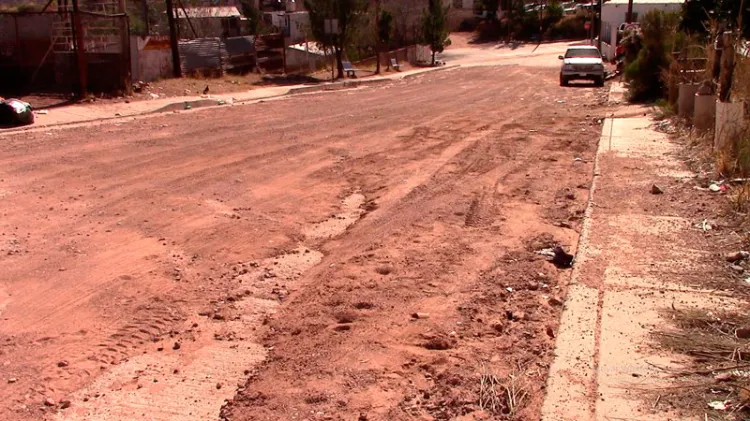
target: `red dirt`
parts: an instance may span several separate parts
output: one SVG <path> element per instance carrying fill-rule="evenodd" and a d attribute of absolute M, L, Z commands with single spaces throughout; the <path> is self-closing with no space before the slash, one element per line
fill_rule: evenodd
<path fill-rule="evenodd" d="M 0 389 L 0 419 L 37 421 L 61 407 L 44 405 L 45 398 L 73 400 L 60 419 L 89 419 L 75 408 L 96 406 L 98 396 L 109 396 L 108 406 L 122 406 L 127 420 L 130 379 L 102 388 L 94 379 L 146 357 L 158 360 L 173 352 L 185 365 L 218 339 L 267 346 L 268 359 L 256 367 L 247 367 L 250 379 L 240 387 L 211 380 L 209 388 L 194 395 L 240 392 L 221 414 L 231 420 L 318 418 L 351 419 L 449 419 L 476 412 L 480 374 L 493 371 L 502 381 L 515 372 L 527 393 L 516 419 L 537 419 L 560 311 L 552 297 L 565 297 L 567 273 L 534 252 L 554 241 L 574 249 L 585 203 L 599 127 L 601 89 L 560 89 L 555 70 L 497 67 L 438 72 L 388 85 L 145 119 L 122 125 L 105 125 L 3 137 L 0 146 L 0 264 L 4 269 L 0 282 L 0 381 L 17 380 Z M 246 318 L 250 299 L 279 305 L 275 313 L 258 308 L 247 330 L 237 331 L 232 322 Z M 318 265 L 285 266 L 284 257 L 308 255 L 304 249 L 324 253 Z M 189 419 L 159 411 L 145 401 L 137 409 L 149 406 L 147 419 Z M 311 228 L 332 216 L 331 234 L 347 230 L 331 239 Z M 340 200 L 362 194 L 361 210 L 347 208 Z M 347 229 L 351 215 L 362 217 Z M 198 410 L 199 403 L 178 404 Z M 152 389 L 152 397 L 170 390 Z"/>

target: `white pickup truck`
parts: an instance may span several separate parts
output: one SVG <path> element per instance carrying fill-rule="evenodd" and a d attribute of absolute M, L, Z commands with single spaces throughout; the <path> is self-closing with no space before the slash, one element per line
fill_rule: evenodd
<path fill-rule="evenodd" d="M 603 61 L 600 51 L 594 46 L 580 45 L 582 46 L 572 46 L 568 48 L 564 56 L 559 56 L 559 59 L 563 61 L 560 74 L 560 85 L 566 87 L 571 80 L 593 80 L 596 86 L 603 86 L 605 78 L 605 73 Z"/>

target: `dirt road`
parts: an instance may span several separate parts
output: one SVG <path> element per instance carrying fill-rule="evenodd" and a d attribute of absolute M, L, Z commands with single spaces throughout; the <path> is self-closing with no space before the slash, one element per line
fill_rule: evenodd
<path fill-rule="evenodd" d="M 591 88 L 559 88 L 555 70 L 512 66 L 450 70 L 370 88 L 295 97 L 249 105 L 143 119 L 129 123 L 35 132 L 0 139 L 0 396 L 0 418 L 7 420 L 195 420 L 228 419 L 357 419 L 448 419 L 478 411 L 480 374 L 493 374 L 508 387 L 508 374 L 515 374 L 519 419 L 537 419 L 568 272 L 557 268 L 536 252 L 554 243 L 575 247 L 593 165 L 602 91 Z"/>

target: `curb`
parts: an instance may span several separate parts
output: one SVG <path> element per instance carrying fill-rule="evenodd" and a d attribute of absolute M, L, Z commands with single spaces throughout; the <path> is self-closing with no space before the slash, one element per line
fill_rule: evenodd
<path fill-rule="evenodd" d="M 374 85 L 395 81 L 411 79 L 424 74 L 439 71 L 453 69 L 461 66 L 456 64 L 456 65 L 445 66 L 426 69 L 419 72 L 409 73 L 402 75 L 395 74 L 394 77 L 383 77 L 375 79 L 355 80 L 347 80 L 339 82 L 335 82 L 318 85 L 294 88 L 290 89 L 287 93 L 287 95 L 318 92 L 325 91 L 331 91 L 357 88 L 361 86 Z"/>
<path fill-rule="evenodd" d="M 419 76 L 423 74 L 441 71 L 450 70 L 462 67 L 462 65 L 458 64 L 454 64 L 452 65 L 448 65 L 440 67 L 430 68 L 420 72 L 414 73 L 406 74 L 398 78 L 398 80 L 406 80 L 414 78 Z"/>
<path fill-rule="evenodd" d="M 236 100 L 234 104 L 241 105 L 298 94 L 307 94 L 319 92 L 327 92 L 358 88 L 363 86 L 376 85 L 397 81 L 411 79 L 426 73 L 448 70 L 457 68 L 462 66 L 456 64 L 426 69 L 419 72 L 409 73 L 392 77 L 383 77 L 376 79 L 354 80 L 348 80 L 317 85 L 292 88 L 281 94 L 274 94 L 262 97 Z M 185 104 L 190 105 L 190 109 L 204 109 L 224 107 L 226 104 L 220 104 L 218 99 L 203 99 L 190 101 L 178 101 L 161 107 L 157 109 L 130 114 L 61 123 L 41 125 L 24 126 L 0 131 L 0 137 L 22 133 L 39 129 L 61 128 L 88 123 L 113 121 L 139 117 L 160 115 L 185 110 Z"/>
<path fill-rule="evenodd" d="M 223 105 L 220 104 L 221 100 L 207 99 L 200 100 L 177 102 L 172 103 L 155 110 L 137 114 L 133 114 L 129 116 L 143 115 L 148 114 L 155 113 L 174 112 L 172 111 L 184 110 L 188 106 L 193 109 L 216 106 Z"/>
<path fill-rule="evenodd" d="M 318 92 L 323 91 L 331 91 L 355 88 L 362 86 L 384 83 L 391 81 L 393 79 L 387 78 L 380 78 L 382 79 L 360 80 L 349 80 L 341 82 L 335 82 L 318 85 L 294 88 L 290 89 L 287 93 L 287 95 Z"/>

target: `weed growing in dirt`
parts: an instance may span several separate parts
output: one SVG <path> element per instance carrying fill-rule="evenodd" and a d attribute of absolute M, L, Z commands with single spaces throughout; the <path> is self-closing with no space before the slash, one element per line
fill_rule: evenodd
<path fill-rule="evenodd" d="M 674 117 L 676 113 L 675 112 L 674 107 L 668 100 L 660 99 L 655 102 L 655 109 L 654 120 L 659 121 Z"/>
<path fill-rule="evenodd" d="M 717 157 L 716 168 L 719 173 L 729 177 L 740 177 L 745 178 L 750 176 L 750 124 L 740 134 L 725 145 L 723 149 L 717 151 Z"/>
<path fill-rule="evenodd" d="M 739 213 L 746 214 L 750 211 L 750 184 L 746 183 L 742 183 L 738 188 L 733 189 L 729 196 L 730 203 L 731 203 L 734 211 Z"/>

